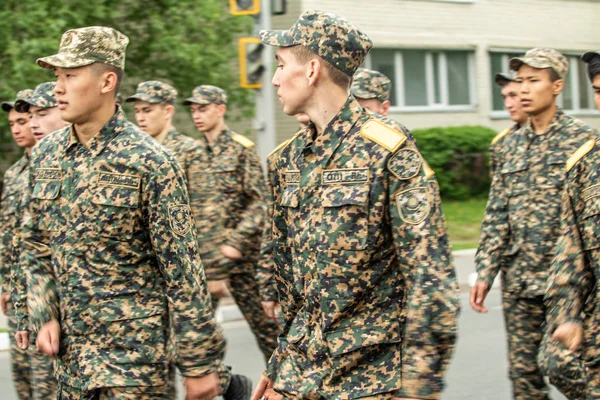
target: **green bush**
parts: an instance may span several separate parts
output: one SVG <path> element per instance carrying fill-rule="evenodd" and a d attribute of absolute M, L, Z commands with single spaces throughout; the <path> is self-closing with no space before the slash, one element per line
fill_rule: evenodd
<path fill-rule="evenodd" d="M 489 144 L 498 132 L 482 126 L 458 126 L 453 127 L 422 129 L 413 131 L 418 146 L 422 154 L 436 174 L 442 197 L 446 199 L 464 200 L 469 198 L 486 197 L 490 186 L 489 169 Z"/>

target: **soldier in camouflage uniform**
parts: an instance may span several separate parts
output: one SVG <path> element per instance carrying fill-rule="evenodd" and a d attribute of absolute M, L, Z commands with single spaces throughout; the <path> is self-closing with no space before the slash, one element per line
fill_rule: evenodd
<path fill-rule="evenodd" d="M 350 92 L 356 99 L 362 107 L 383 116 L 387 116 L 391 103 L 389 102 L 392 86 L 390 79 L 380 72 L 363 68 L 359 68 L 354 75 Z"/>
<path fill-rule="evenodd" d="M 454 347 L 459 306 L 458 290 L 436 181 L 422 166 L 422 159 L 408 131 L 402 126 L 384 117 L 366 112 L 350 93 L 351 78 L 373 44 L 369 38 L 346 20 L 330 13 L 306 11 L 289 31 L 262 31 L 262 43 L 279 47 L 276 56 L 279 65 L 272 80 L 287 115 L 306 113 L 312 122 L 272 154 L 268 162 L 272 182 L 271 237 L 266 239 L 263 254 L 272 253 L 272 267 L 285 323 L 278 347 L 269 362 L 252 399 L 336 399 L 368 398 L 373 399 L 438 399 L 444 386 L 443 378 Z"/>
<path fill-rule="evenodd" d="M 509 135 L 515 132 L 527 122 L 528 115 L 523 110 L 520 100 L 520 84 L 516 81 L 514 73 L 498 73 L 495 77 L 495 81 L 501 88 L 501 93 L 505 108 L 509 113 L 510 118 L 515 124 L 510 128 L 508 128 L 499 133 L 492 141 L 489 148 L 490 158 L 490 174 L 493 175 L 499 163 L 504 151 L 503 140 Z"/>
<path fill-rule="evenodd" d="M 15 308 L 15 303 L 10 294 L 18 263 L 15 259 L 18 249 L 18 234 L 23 211 L 21 199 L 26 183 L 29 167 L 29 155 L 36 141 L 29 127 L 29 118 L 27 114 L 17 111 L 14 106 L 16 102 L 31 95 L 33 91 L 29 89 L 18 92 L 14 102 L 5 102 L 1 104 L 2 110 L 8 113 L 8 117 L 11 133 L 17 145 L 25 150 L 25 154 L 5 172 L 4 177 L 0 213 L 0 274 L 2 281 L 1 307 L 4 314 L 8 316 L 10 347 L 11 367 L 13 380 L 17 394 L 20 399 L 32 399 L 35 392 L 35 383 L 33 375 L 35 361 L 31 358 L 36 358 L 32 349 L 21 348 L 17 342 L 15 337 L 19 324 L 19 320 Z M 42 392 L 38 398 L 44 398 L 43 387 Z"/>
<path fill-rule="evenodd" d="M 493 178 L 475 261 L 478 274 L 477 281 L 471 292 L 471 307 L 478 312 L 488 312 L 483 302 L 498 272 L 502 270 L 502 289 L 504 316 L 507 329 L 510 375 L 512 381 L 514 398 L 521 400 L 537 400 L 548 399 L 548 389 L 537 361 L 541 346 L 546 313 L 543 298 L 559 232 L 560 198 L 563 190 L 565 175 L 565 163 L 568 157 L 591 136 L 593 130 L 581 121 L 576 120 L 557 109 L 556 98 L 562 90 L 568 67 L 568 59 L 554 49 L 531 49 L 524 57 L 511 59 L 510 68 L 517 72 L 517 80 L 521 85 L 521 99 L 524 111 L 531 115 L 528 123 L 503 141 L 504 152 Z"/>
<path fill-rule="evenodd" d="M 600 212 L 597 184 L 600 168 L 600 152 L 598 152 L 598 137 L 588 141 L 567 160 L 565 191 L 562 198 L 562 213 L 561 232 L 545 298 L 545 303 L 548 309 L 547 328 L 549 354 L 542 359 L 546 362 L 550 380 L 570 399 L 600 399 L 600 287 L 597 282 L 600 277 L 600 266 L 597 253 L 600 246 L 598 223 Z M 588 72 L 595 94 L 596 107 L 600 110 L 600 52 L 588 52 L 581 57 L 588 65 Z"/>
<path fill-rule="evenodd" d="M 203 159 L 200 144 L 197 140 L 179 133 L 173 125 L 172 120 L 175 111 L 174 106 L 177 95 L 176 89 L 166 83 L 154 80 L 140 83 L 137 88 L 136 93 L 125 100 L 127 102 L 134 102 L 134 113 L 139 127 L 170 151 L 177 160 L 185 175 L 190 199 L 190 205 L 193 215 L 198 215 L 196 211 L 198 207 L 204 207 L 201 202 L 202 194 L 198 193 L 199 185 L 193 183 L 198 180 L 202 172 L 197 168 Z M 169 374 L 169 398 L 176 399 L 175 368 L 171 366 Z M 240 375 L 232 375 L 236 385 L 245 385 L 251 390 L 252 385 L 249 379 Z M 196 222 L 199 226 L 205 222 L 195 217 Z M 175 353 L 174 347 L 170 352 Z M 175 336 L 171 330 L 171 337 Z M 170 345 L 175 346 L 175 342 Z"/>
<path fill-rule="evenodd" d="M 256 263 L 258 259 L 265 212 L 265 189 L 263 172 L 253 142 L 243 136 L 231 131 L 224 122 L 227 99 L 226 93 L 220 88 L 209 85 L 201 85 L 193 90 L 192 97 L 183 102 L 190 107 L 193 120 L 202 135 L 199 141 L 201 157 L 194 162 L 190 171 L 190 185 L 193 199 L 192 210 L 196 219 L 201 254 L 213 298 L 213 308 L 217 307 L 219 299 L 228 290 L 224 287 L 228 283 L 232 294 L 256 338 L 263 356 L 268 360 L 276 347 L 279 330 L 276 322 L 266 317 L 261 305 L 256 275 Z"/>
<path fill-rule="evenodd" d="M 22 228 L 23 244 L 21 259 L 28 271 L 30 323 L 37 332 L 37 348 L 54 358 L 55 374 L 59 381 L 58 399 L 156 399 L 165 397 L 168 363 L 166 342 L 169 321 L 173 324 L 176 335 L 176 364 L 183 374 L 188 398 L 213 398 L 226 388 L 219 381 L 224 340 L 214 320 L 199 257 L 184 175 L 173 157 L 161 146 L 126 119 L 114 100 L 123 72 L 127 37 L 112 28 L 87 27 L 67 31 L 62 37 L 58 54 L 36 60 L 40 66 L 54 70 L 57 77 L 55 91 L 62 118 L 73 124 L 47 137 L 32 150 L 25 215 Z"/>

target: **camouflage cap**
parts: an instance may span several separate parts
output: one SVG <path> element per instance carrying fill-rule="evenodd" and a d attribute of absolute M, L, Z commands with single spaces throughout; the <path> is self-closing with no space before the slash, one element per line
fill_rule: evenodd
<path fill-rule="evenodd" d="M 55 97 L 54 90 L 56 83 L 52 81 L 39 84 L 34 90 L 32 95 L 30 97 L 23 99 L 16 100 L 14 107 L 19 112 L 28 112 L 31 105 L 43 108 L 52 108 L 57 106 L 57 102 Z"/>
<path fill-rule="evenodd" d="M 20 91 L 16 94 L 16 98 L 14 102 L 3 102 L 1 105 L 2 110 L 6 112 L 10 112 L 11 109 L 13 109 L 16 102 L 27 99 L 34 94 L 32 89 L 25 89 Z"/>
<path fill-rule="evenodd" d="M 287 31 L 275 30 L 260 32 L 260 37 L 263 43 L 273 46 L 286 47 L 302 45 L 351 77 L 364 60 L 373 43 L 367 35 L 345 19 L 334 14 L 318 11 L 306 11 L 299 18 L 293 26 Z"/>
<path fill-rule="evenodd" d="M 511 82 L 516 82 L 516 74 L 513 72 L 509 72 L 507 73 L 497 73 L 495 76 L 495 83 L 502 87 Z"/>
<path fill-rule="evenodd" d="M 375 98 L 383 102 L 389 100 L 392 87 L 390 79 L 380 72 L 363 68 L 359 68 L 354 75 L 351 88 L 351 92 L 355 97 L 363 99 L 370 99 Z"/>
<path fill-rule="evenodd" d="M 189 105 L 193 103 L 202 105 L 209 104 L 227 104 L 227 96 L 226 92 L 222 89 L 218 87 L 210 85 L 202 85 L 195 88 L 192 93 L 192 97 L 186 99 L 183 103 L 183 105 Z"/>
<path fill-rule="evenodd" d="M 552 68 L 561 79 L 564 79 L 567 73 L 569 65 L 568 59 L 562 54 L 554 49 L 546 48 L 535 48 L 526 52 L 523 57 L 512 58 L 509 63 L 510 69 L 516 71 L 524 64 L 537 69 Z"/>
<path fill-rule="evenodd" d="M 54 55 L 37 59 L 37 64 L 42 67 L 47 69 L 64 68 L 74 68 L 81 67 L 95 63 L 104 63 L 124 70 L 125 62 L 125 50 L 130 40 L 124 34 L 110 27 L 93 26 L 69 30 L 65 32 L 62 36 L 59 48 L 59 53 Z"/>
<path fill-rule="evenodd" d="M 161 103 L 165 102 L 173 105 L 178 94 L 175 88 L 170 85 L 160 81 L 153 80 L 139 83 L 136 90 L 136 93 L 125 100 L 127 102 L 132 102 L 138 100 L 144 101 L 153 104 Z"/>
<path fill-rule="evenodd" d="M 597 57 L 599 57 L 600 59 L 600 51 L 591 51 L 584 53 L 581 57 L 582 61 L 588 63 L 593 59 Z"/>

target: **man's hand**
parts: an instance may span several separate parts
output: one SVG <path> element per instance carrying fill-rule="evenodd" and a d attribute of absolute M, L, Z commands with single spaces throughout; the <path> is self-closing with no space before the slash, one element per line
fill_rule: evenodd
<path fill-rule="evenodd" d="M 259 381 L 256 389 L 251 399 L 252 400 L 258 400 L 262 399 L 271 400 L 282 400 L 284 397 L 273 390 L 273 383 L 270 379 L 263 375 L 262 375 Z"/>
<path fill-rule="evenodd" d="M 277 322 L 277 315 L 276 308 L 278 307 L 279 303 L 274 301 L 262 301 L 261 304 L 266 315 Z"/>
<path fill-rule="evenodd" d="M 487 313 L 488 311 L 487 307 L 485 307 L 484 302 L 488 293 L 490 289 L 489 284 L 481 282 L 476 282 L 472 288 L 470 294 L 470 304 L 473 310 L 480 313 Z"/>
<path fill-rule="evenodd" d="M 242 253 L 237 249 L 231 246 L 227 245 L 221 245 L 220 248 L 221 253 L 227 258 L 231 260 L 238 260 L 242 258 Z"/>
<path fill-rule="evenodd" d="M 229 291 L 227 285 L 228 279 L 218 280 L 207 281 L 208 289 L 211 295 L 211 297 L 217 299 L 229 296 Z"/>
<path fill-rule="evenodd" d="M 28 348 L 29 344 L 29 332 L 27 331 L 17 331 L 15 334 L 15 339 L 17 344 L 20 349 L 25 350 Z"/>
<path fill-rule="evenodd" d="M 57 355 L 59 351 L 60 335 L 60 325 L 57 320 L 53 319 L 42 326 L 38 333 L 37 337 L 36 344 L 37 349 L 43 353 L 48 356 L 53 357 Z"/>
<path fill-rule="evenodd" d="M 582 342 L 583 338 L 583 330 L 582 325 L 574 322 L 568 322 L 559 326 L 554 332 L 551 339 L 558 341 L 562 343 L 564 347 L 568 348 L 572 352 L 576 351 Z"/>
<path fill-rule="evenodd" d="M 200 377 L 184 377 L 184 383 L 186 390 L 186 400 L 211 400 L 220 395 L 222 391 L 217 374 L 213 372 L 207 375 Z"/>
<path fill-rule="evenodd" d="M 8 306 L 9 298 L 10 298 L 8 293 L 2 293 L 1 297 L 0 298 L 0 303 L 2 311 L 2 312 L 4 315 L 8 315 Z"/>

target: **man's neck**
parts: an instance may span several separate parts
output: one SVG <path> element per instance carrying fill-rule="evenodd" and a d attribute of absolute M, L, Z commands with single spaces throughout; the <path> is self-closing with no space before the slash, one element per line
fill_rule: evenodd
<path fill-rule="evenodd" d="M 30 156 L 33 146 L 29 147 L 25 147 L 25 152 L 28 157 Z"/>
<path fill-rule="evenodd" d="M 534 132 L 538 135 L 544 134 L 550 126 L 556 114 L 557 110 L 556 104 L 554 104 L 546 110 L 544 110 L 538 114 L 531 116 L 531 122 Z"/>
<path fill-rule="evenodd" d="M 310 121 L 314 123 L 318 134 L 321 134 L 336 115 L 337 115 L 348 99 L 349 92 L 334 84 L 322 88 L 312 97 L 312 101 L 303 112 L 310 117 Z"/>
<path fill-rule="evenodd" d="M 218 139 L 221 133 L 227 128 L 226 125 L 222 119 L 214 128 L 208 131 L 203 132 L 206 138 L 209 145 L 213 145 Z"/>
<path fill-rule="evenodd" d="M 162 144 L 170 131 L 173 129 L 173 125 L 170 123 L 168 123 L 163 130 L 163 131 L 153 138 L 156 140 L 160 143 Z"/>
<path fill-rule="evenodd" d="M 91 113 L 87 122 L 80 124 L 74 124 L 75 133 L 79 141 L 84 145 L 88 143 L 90 139 L 96 135 L 110 120 L 113 116 L 115 112 L 115 102 L 107 102 L 101 107 L 92 113 Z"/>

